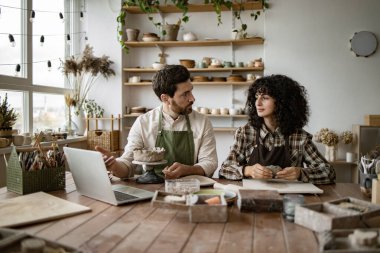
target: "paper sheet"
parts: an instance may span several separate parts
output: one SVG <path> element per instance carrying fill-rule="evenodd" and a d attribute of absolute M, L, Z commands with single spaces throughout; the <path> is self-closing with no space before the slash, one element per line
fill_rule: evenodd
<path fill-rule="evenodd" d="M 280 194 L 290 193 L 309 194 L 307 193 L 314 194 L 322 194 L 323 190 L 315 186 L 314 184 L 310 183 L 303 183 L 295 182 L 297 183 L 285 182 L 281 181 L 281 182 L 270 181 L 251 179 L 243 179 L 243 187 L 248 189 L 261 190 L 277 190 Z"/>

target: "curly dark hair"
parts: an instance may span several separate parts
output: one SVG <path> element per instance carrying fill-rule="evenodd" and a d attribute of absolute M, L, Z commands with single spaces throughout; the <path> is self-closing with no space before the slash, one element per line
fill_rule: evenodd
<path fill-rule="evenodd" d="M 249 113 L 249 123 L 256 128 L 260 128 L 264 122 L 263 118 L 258 116 L 255 104 L 256 98 L 256 94 L 265 94 L 275 98 L 275 117 L 280 128 L 281 133 L 287 136 L 296 132 L 301 129 L 307 124 L 310 112 L 307 97 L 307 92 L 304 86 L 302 86 L 297 82 L 290 78 L 284 75 L 272 75 L 257 79 L 249 88 L 246 106 Z"/>
<path fill-rule="evenodd" d="M 190 79 L 190 74 L 186 67 L 179 65 L 168 65 L 160 70 L 154 75 L 152 83 L 153 83 L 153 89 L 155 93 L 159 99 L 162 94 L 166 94 L 173 97 L 177 89 L 177 84 L 185 82 Z"/>

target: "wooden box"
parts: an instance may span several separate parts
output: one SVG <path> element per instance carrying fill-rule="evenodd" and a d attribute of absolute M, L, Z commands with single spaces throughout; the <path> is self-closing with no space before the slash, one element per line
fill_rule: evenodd
<path fill-rule="evenodd" d="M 353 198 L 342 198 L 334 201 L 296 206 L 295 213 L 295 223 L 306 227 L 317 232 L 321 232 L 336 229 L 348 229 L 355 228 L 376 227 L 380 227 L 380 205 L 376 205 L 369 202 Z"/>
<path fill-rule="evenodd" d="M 104 148 L 110 151 L 115 151 L 119 150 L 119 141 L 120 131 L 118 130 L 106 131 L 108 130 L 90 130 L 87 135 L 88 141 L 88 148 L 92 150 L 94 150 L 96 145 Z"/>
<path fill-rule="evenodd" d="M 373 245 L 373 247 L 364 246 L 360 246 L 353 244 L 351 238 L 355 231 L 355 229 L 337 229 L 335 230 L 327 231 L 317 234 L 317 238 L 319 243 L 320 252 L 325 253 L 343 253 L 372 252 L 370 253 L 380 252 L 380 244 L 379 246 L 380 239 L 377 240 L 377 245 Z M 378 228 L 367 228 L 365 229 L 360 229 L 360 231 L 365 233 L 368 232 L 373 232 L 377 233 L 379 239 L 380 232 Z M 366 242 L 369 242 L 368 238 Z"/>
<path fill-rule="evenodd" d="M 237 203 L 238 207 L 241 212 L 281 212 L 283 208 L 283 200 L 281 196 L 277 191 L 265 190 L 240 189 L 238 193 L 238 198 Z"/>
<path fill-rule="evenodd" d="M 156 191 L 151 203 L 153 207 L 167 208 L 187 211 L 189 215 L 189 222 L 226 222 L 228 218 L 227 203 L 223 195 L 194 195 L 196 194 L 184 195 L 164 192 L 160 191 Z M 205 200 L 216 196 L 220 197 L 220 204 L 212 205 L 208 205 Z M 164 199 L 168 196 L 175 197 L 183 199 L 181 201 L 169 202 Z"/>
<path fill-rule="evenodd" d="M 28 251 L 21 251 L 21 244 L 24 240 L 29 239 L 37 239 L 45 241 L 45 246 L 42 252 L 62 252 L 79 253 L 82 252 L 70 246 L 65 245 L 42 238 L 37 237 L 17 230 L 4 228 L 0 228 L 0 252 L 4 253 L 25 252 L 39 252 L 41 251 L 33 250 L 29 249 Z"/>
<path fill-rule="evenodd" d="M 365 115 L 364 119 L 365 123 L 365 125 L 372 126 L 380 126 L 380 115 Z"/>

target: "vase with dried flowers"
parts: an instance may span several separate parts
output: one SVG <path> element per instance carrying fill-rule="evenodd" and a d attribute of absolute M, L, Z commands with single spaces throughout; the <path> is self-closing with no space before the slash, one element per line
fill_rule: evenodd
<path fill-rule="evenodd" d="M 314 140 L 325 145 L 325 157 L 328 161 L 332 162 L 336 160 L 336 157 L 337 145 L 339 142 L 339 137 L 337 133 L 327 128 L 322 128 L 321 130 L 314 135 Z"/>
<path fill-rule="evenodd" d="M 353 141 L 354 134 L 350 131 L 343 131 L 340 136 L 339 138 L 342 143 L 347 145 L 352 143 Z M 355 154 L 351 152 L 346 152 L 346 162 L 354 162 L 355 158 Z"/>
<path fill-rule="evenodd" d="M 115 75 L 115 71 L 111 67 L 113 61 L 109 60 L 109 56 L 96 57 L 93 53 L 93 48 L 87 44 L 80 58 L 72 56 L 62 62 L 61 69 L 67 80 L 67 84 L 68 91 L 65 95 L 65 100 L 69 113 L 69 129 L 72 125 L 71 120 L 71 109 L 74 109 L 74 115 L 79 116 L 77 115 L 83 114 L 81 122 L 81 125 L 85 126 L 85 120 L 83 112 L 83 104 L 89 92 L 93 87 L 97 79 L 101 76 L 107 79 L 111 76 Z M 83 130 L 79 128 L 78 133 L 80 135 L 84 133 L 85 127 Z"/>

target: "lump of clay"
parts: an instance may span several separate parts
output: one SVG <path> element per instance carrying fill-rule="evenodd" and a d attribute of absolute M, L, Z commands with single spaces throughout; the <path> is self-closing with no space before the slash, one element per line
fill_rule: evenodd
<path fill-rule="evenodd" d="M 377 247 L 378 243 L 377 241 L 378 237 L 378 233 L 375 231 L 366 231 L 358 229 L 356 229 L 353 233 L 349 235 L 349 239 L 351 243 L 351 245 L 355 248 L 370 248 Z"/>

